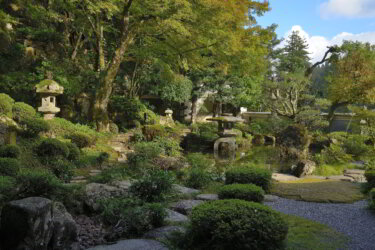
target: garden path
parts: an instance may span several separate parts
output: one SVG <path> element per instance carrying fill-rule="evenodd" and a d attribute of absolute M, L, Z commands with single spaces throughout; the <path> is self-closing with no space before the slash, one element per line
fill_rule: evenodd
<path fill-rule="evenodd" d="M 348 248 L 352 250 L 375 250 L 375 215 L 367 207 L 367 201 L 363 200 L 351 204 L 335 203 L 321 203 L 298 201 L 282 198 L 278 198 L 270 202 L 263 203 L 280 212 L 288 214 L 303 217 L 327 225 L 348 236 L 351 240 L 349 244 Z"/>

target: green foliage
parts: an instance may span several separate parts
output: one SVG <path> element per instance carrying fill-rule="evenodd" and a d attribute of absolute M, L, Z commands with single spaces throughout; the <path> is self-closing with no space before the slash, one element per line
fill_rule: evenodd
<path fill-rule="evenodd" d="M 345 149 L 340 145 L 331 144 L 329 147 L 324 147 L 326 148 L 322 150 L 320 154 L 315 154 L 314 158 L 318 164 L 340 164 L 347 163 L 352 161 L 352 156 L 346 153 Z"/>
<path fill-rule="evenodd" d="M 268 191 L 270 187 L 272 175 L 271 171 L 265 169 L 253 167 L 254 166 L 248 165 L 250 166 L 242 166 L 233 168 L 229 170 L 225 173 L 225 178 L 226 176 L 225 183 L 228 184 L 238 183 L 241 184 L 254 184 L 258 186 L 263 188 L 263 190 Z"/>
<path fill-rule="evenodd" d="M 143 163 L 147 163 L 161 154 L 165 152 L 164 151 L 157 142 L 139 142 L 134 145 L 134 153 L 128 155 L 128 161 L 130 165 L 137 166 Z"/>
<path fill-rule="evenodd" d="M 76 144 L 80 149 L 93 145 L 95 142 L 94 138 L 93 138 L 88 135 L 84 133 L 76 132 L 78 133 L 74 133 L 68 136 L 69 139 L 71 139 L 72 143 Z"/>
<path fill-rule="evenodd" d="M 189 187 L 194 188 L 198 188 L 196 189 L 202 188 L 208 185 L 212 180 L 210 173 L 208 173 L 205 169 L 193 168 L 189 171 L 188 177 L 186 181 L 186 185 Z"/>
<path fill-rule="evenodd" d="M 354 156 L 355 157 L 359 157 L 366 154 L 371 150 L 370 146 L 367 146 L 365 142 L 366 140 L 367 139 L 363 136 L 359 135 L 351 135 L 344 141 L 343 146 L 347 154 L 350 154 Z"/>
<path fill-rule="evenodd" d="M 160 201 L 165 199 L 166 195 L 171 192 L 174 179 L 172 175 L 169 172 L 158 170 L 148 172 L 145 176 L 133 183 L 130 188 L 130 192 L 134 195 L 147 202 L 151 202 Z"/>
<path fill-rule="evenodd" d="M 64 159 L 58 158 L 49 158 L 47 164 L 48 167 L 55 176 L 62 180 L 68 183 L 73 176 L 74 174 L 75 165 L 74 165 L 70 162 Z"/>
<path fill-rule="evenodd" d="M 375 187 L 375 169 L 368 169 L 370 170 L 366 170 L 365 175 L 366 179 L 368 183 L 368 185 L 372 186 L 370 187 Z"/>
<path fill-rule="evenodd" d="M 369 207 L 374 210 L 375 210 L 375 188 L 372 188 L 369 193 L 369 203 L 370 201 L 369 206 Z"/>
<path fill-rule="evenodd" d="M 287 237 L 288 228 L 287 224 L 279 213 L 272 210 L 266 206 L 257 203 L 233 199 L 231 200 L 223 200 L 207 202 L 192 209 L 191 222 L 191 229 L 192 249 L 276 249 L 281 247 L 283 240 Z"/>
<path fill-rule="evenodd" d="M 24 135 L 28 137 L 36 137 L 42 132 L 48 132 L 50 128 L 47 122 L 44 120 L 40 118 L 34 118 L 26 117 L 20 121 L 20 124 L 24 126 L 25 128 Z"/>
<path fill-rule="evenodd" d="M 123 166 L 119 167 L 112 167 L 105 169 L 98 175 L 89 178 L 91 182 L 100 183 L 109 183 L 115 180 L 122 180 L 128 177 L 129 177 L 129 170 L 128 166 Z"/>
<path fill-rule="evenodd" d="M 342 175 L 345 169 L 354 168 L 348 164 L 338 165 L 330 165 L 326 164 L 322 163 L 324 164 L 319 164 L 314 172 L 315 175 L 324 176 Z M 321 158 L 320 160 L 319 158 L 317 162 L 321 163 Z M 318 159 L 316 157 L 314 158 Z"/>
<path fill-rule="evenodd" d="M 18 160 L 17 159 L 7 158 L 0 158 L 0 173 L 1 175 L 12 176 L 16 176 L 20 168 L 20 164 Z"/>
<path fill-rule="evenodd" d="M 288 126 L 288 127 L 276 135 L 276 139 L 277 143 L 285 147 L 291 147 L 296 148 L 300 150 L 305 150 L 307 146 L 308 148 L 309 142 L 309 134 L 307 128 L 301 125 L 296 124 Z"/>
<path fill-rule="evenodd" d="M 182 154 L 181 153 L 182 150 L 178 141 L 172 138 L 164 137 L 157 137 L 152 141 L 155 142 L 161 148 L 163 149 L 165 155 L 173 157 L 178 157 Z"/>
<path fill-rule="evenodd" d="M 68 160 L 74 162 L 79 160 L 81 154 L 80 149 L 75 145 L 77 144 L 71 143 L 66 143 L 67 148 L 68 146 L 69 154 L 67 158 Z"/>
<path fill-rule="evenodd" d="M 50 131 L 61 136 L 62 137 L 68 137 L 73 134 L 78 133 L 86 134 L 92 138 L 95 138 L 100 136 L 101 134 L 98 133 L 87 125 L 82 125 L 78 123 L 73 123 L 65 119 L 56 117 L 54 119 L 50 120 L 47 121 L 50 127 Z"/>
<path fill-rule="evenodd" d="M 23 169 L 17 177 L 17 181 L 20 186 L 18 196 L 21 198 L 33 196 L 39 196 L 49 198 L 54 198 L 58 196 L 62 192 L 64 188 L 61 182 L 55 175 L 48 171 L 44 169 Z"/>
<path fill-rule="evenodd" d="M 102 212 L 101 215 L 105 223 L 111 225 L 119 225 L 123 227 L 123 231 L 121 233 L 123 237 L 130 236 L 139 236 L 153 228 L 161 226 L 163 223 L 166 213 L 164 209 L 160 204 L 156 203 L 145 203 L 139 199 L 129 198 L 112 198 L 110 199 L 102 200 L 101 204 L 102 208 Z"/>
<path fill-rule="evenodd" d="M 185 157 L 192 168 L 205 169 L 215 164 L 215 161 L 212 159 L 201 153 L 190 153 Z"/>
<path fill-rule="evenodd" d="M 4 146 L 0 146 L 0 157 L 7 158 L 19 158 L 20 154 L 21 154 L 21 150 L 20 150 L 19 146 L 15 145 L 2 145 Z"/>
<path fill-rule="evenodd" d="M 116 125 L 118 124 L 112 123 L 109 124 L 109 129 L 111 133 L 118 134 L 119 132 L 119 127 Z"/>
<path fill-rule="evenodd" d="M 16 119 L 14 120 L 19 121 L 26 118 L 30 118 L 35 117 L 36 113 L 35 109 L 31 106 L 25 103 L 21 102 L 17 102 L 13 105 L 12 109 L 13 119 Z"/>
<path fill-rule="evenodd" d="M 0 93 L 0 114 L 3 114 L 9 117 L 10 118 L 12 118 L 12 108 L 14 101 L 11 97 L 6 94 L 2 93 Z"/>
<path fill-rule="evenodd" d="M 253 184 L 229 184 L 231 185 L 226 185 L 221 187 L 218 192 L 218 195 L 220 199 L 237 199 L 256 202 L 262 202 L 264 198 L 264 190 L 260 187 Z"/>
<path fill-rule="evenodd" d="M 142 132 L 144 137 L 147 141 L 151 141 L 157 138 L 158 137 L 166 137 L 170 136 L 173 132 L 174 131 L 170 131 L 171 129 L 166 127 L 159 124 L 154 124 L 156 125 L 147 125 L 142 128 Z"/>
<path fill-rule="evenodd" d="M 13 177 L 5 176 L 0 176 L 0 208 L 4 201 L 8 200 L 15 191 L 16 187 L 16 182 L 14 178 Z"/>
<path fill-rule="evenodd" d="M 104 152 L 100 153 L 100 154 L 97 159 L 97 162 L 99 166 L 102 166 L 103 163 L 108 161 L 109 160 L 109 156 L 110 156 L 107 152 Z"/>
<path fill-rule="evenodd" d="M 254 134 L 262 134 L 264 135 L 269 134 L 274 135 L 278 133 L 283 130 L 290 125 L 290 121 L 284 118 L 276 117 L 272 117 L 268 119 L 256 119 L 249 124 L 250 131 Z"/>
<path fill-rule="evenodd" d="M 55 157 L 62 156 L 60 157 L 67 158 L 69 155 L 69 150 L 68 146 L 64 143 L 57 139 L 52 138 L 49 138 L 45 139 L 37 146 L 36 151 L 37 155 L 42 158 Z"/>

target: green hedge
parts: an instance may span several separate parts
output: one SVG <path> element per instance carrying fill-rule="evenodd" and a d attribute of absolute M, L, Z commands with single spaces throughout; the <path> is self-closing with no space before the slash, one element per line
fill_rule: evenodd
<path fill-rule="evenodd" d="M 20 148 L 16 145 L 4 145 L 0 147 L 0 157 L 7 158 L 17 158 L 19 157 L 21 153 Z"/>
<path fill-rule="evenodd" d="M 0 175 L 11 176 L 16 176 L 20 168 L 20 164 L 18 160 L 10 158 L 0 158 Z"/>
<path fill-rule="evenodd" d="M 17 102 L 13 105 L 12 109 L 13 119 L 20 121 L 21 120 L 25 118 L 31 118 L 35 116 L 36 114 L 36 113 L 35 109 L 31 106 L 25 103 L 21 102 Z"/>
<path fill-rule="evenodd" d="M 370 186 L 371 187 L 375 187 L 375 169 L 370 169 L 365 172 L 365 176 L 367 181 Z"/>
<path fill-rule="evenodd" d="M 2 93 L 0 93 L 0 114 L 4 114 L 10 118 L 12 118 L 12 108 L 14 101 L 11 97 L 6 94 Z"/>
<path fill-rule="evenodd" d="M 281 246 L 282 242 L 286 238 L 288 230 L 287 224 L 278 212 L 274 211 L 266 206 L 257 203 L 233 199 L 231 200 L 222 200 L 207 202 L 193 208 L 191 218 L 191 231 L 190 231 L 193 249 L 275 249 Z"/>
<path fill-rule="evenodd" d="M 36 152 L 38 156 L 43 158 L 48 157 L 56 157 L 61 156 L 66 159 L 69 155 L 69 150 L 68 146 L 64 143 L 58 140 L 58 139 L 49 138 L 44 140 L 37 146 Z"/>
<path fill-rule="evenodd" d="M 24 126 L 25 128 L 24 135 L 28 137 L 35 137 L 39 135 L 39 133 L 44 132 L 48 132 L 50 127 L 48 123 L 44 120 L 39 118 L 34 118 L 26 117 L 20 121 L 20 124 Z"/>
<path fill-rule="evenodd" d="M 253 184 L 229 184 L 231 185 L 226 185 L 221 187 L 219 190 L 218 195 L 220 199 L 237 199 L 250 201 L 259 202 L 263 201 L 265 193 L 263 189 Z"/>
<path fill-rule="evenodd" d="M 254 184 L 263 188 L 263 190 L 268 191 L 270 186 L 272 175 L 271 171 L 264 169 L 258 168 L 251 166 L 242 166 L 240 167 L 236 167 L 226 172 L 225 175 L 226 178 L 225 183 L 228 184 L 238 183 L 243 184 Z"/>
<path fill-rule="evenodd" d="M 78 133 L 74 133 L 67 137 L 70 139 L 71 139 L 72 143 L 76 144 L 79 148 L 84 148 L 92 145 L 95 143 L 95 139 L 90 136 L 86 134 L 77 132 Z"/>

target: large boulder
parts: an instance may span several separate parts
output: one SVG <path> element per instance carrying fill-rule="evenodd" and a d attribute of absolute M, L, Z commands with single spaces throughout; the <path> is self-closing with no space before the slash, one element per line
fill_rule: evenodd
<path fill-rule="evenodd" d="M 297 163 L 297 165 L 292 168 L 292 172 L 294 176 L 301 177 L 311 175 L 316 168 L 316 163 L 312 161 L 308 160 L 301 160 L 301 161 Z"/>
<path fill-rule="evenodd" d="M 67 213 L 63 205 L 59 203 L 54 203 L 49 199 L 38 197 L 30 197 L 20 200 L 12 201 L 6 204 L 3 209 L 1 215 L 1 230 L 0 232 L 1 246 L 3 250 L 23 249 L 27 250 L 29 249 L 48 250 L 63 249 L 69 250 L 78 249 L 77 238 L 77 226 L 69 213 Z"/>
<path fill-rule="evenodd" d="M 199 200 L 181 200 L 171 205 L 171 209 L 172 209 L 178 212 L 183 214 L 188 215 L 190 214 L 193 208 L 204 202 L 205 201 Z"/>
<path fill-rule="evenodd" d="M 301 160 L 307 158 L 309 146 L 311 142 L 311 139 L 308 133 L 307 128 L 298 124 L 294 124 L 296 125 L 291 125 L 276 135 L 276 143 L 280 146 L 282 159 L 290 161 L 291 160 Z"/>

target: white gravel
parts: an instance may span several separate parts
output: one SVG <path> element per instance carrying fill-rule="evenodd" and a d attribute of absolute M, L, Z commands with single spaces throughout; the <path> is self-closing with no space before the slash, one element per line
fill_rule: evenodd
<path fill-rule="evenodd" d="M 279 198 L 271 202 L 263 203 L 282 213 L 300 216 L 327 225 L 344 234 L 350 237 L 351 241 L 349 244 L 348 248 L 352 250 L 375 250 L 375 213 L 371 212 L 367 207 L 367 201 L 363 200 L 352 204 L 344 204 L 320 203 L 297 201 L 283 198 Z"/>

